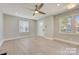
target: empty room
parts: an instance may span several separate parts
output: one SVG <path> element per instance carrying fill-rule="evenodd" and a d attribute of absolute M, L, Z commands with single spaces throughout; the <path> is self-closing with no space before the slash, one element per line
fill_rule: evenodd
<path fill-rule="evenodd" d="M 79 53 L 79 4 L 77 3 L 0 3 L 0 54 L 3 55 L 78 55 Z"/>

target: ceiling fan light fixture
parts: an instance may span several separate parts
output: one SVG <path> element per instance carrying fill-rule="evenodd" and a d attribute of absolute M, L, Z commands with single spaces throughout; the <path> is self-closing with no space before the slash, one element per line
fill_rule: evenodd
<path fill-rule="evenodd" d="M 38 13 L 38 11 L 35 11 L 35 13 Z"/>

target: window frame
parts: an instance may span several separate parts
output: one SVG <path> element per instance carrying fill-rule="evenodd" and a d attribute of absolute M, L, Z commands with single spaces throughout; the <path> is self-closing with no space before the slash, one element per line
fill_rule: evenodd
<path fill-rule="evenodd" d="M 30 31 L 30 27 L 29 22 L 28 20 L 19 20 L 19 33 L 28 33 Z M 25 31 L 22 32 L 20 29 L 20 21 L 24 21 L 28 22 L 28 31 L 23 32 Z"/>
<path fill-rule="evenodd" d="M 74 18 L 75 21 L 76 19 L 76 17 L 79 16 L 79 14 L 73 16 Z M 77 34 L 79 34 L 79 32 L 78 32 L 74 30 L 74 32 Z M 75 28 L 74 29 L 77 27 L 75 25 Z"/>
<path fill-rule="evenodd" d="M 73 27 L 71 31 L 72 32 L 62 32 L 61 30 L 62 20 L 66 20 L 64 19 L 69 17 L 70 19 L 71 17 L 71 23 L 73 21 L 73 17 L 71 16 L 65 16 L 61 18 L 60 16 L 59 23 L 59 33 L 68 34 L 73 34 Z M 72 24 L 71 25 L 72 27 Z"/>

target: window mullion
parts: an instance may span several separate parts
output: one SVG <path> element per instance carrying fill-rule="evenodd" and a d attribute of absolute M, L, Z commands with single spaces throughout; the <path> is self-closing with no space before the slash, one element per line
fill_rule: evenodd
<path fill-rule="evenodd" d="M 72 21 L 71 25 L 72 23 L 72 33 L 75 33 L 75 20 L 73 16 Z"/>

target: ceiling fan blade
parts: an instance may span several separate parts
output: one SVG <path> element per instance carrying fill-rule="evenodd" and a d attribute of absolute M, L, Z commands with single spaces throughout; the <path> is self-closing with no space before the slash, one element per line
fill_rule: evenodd
<path fill-rule="evenodd" d="M 38 8 L 39 9 L 41 9 L 42 8 L 44 4 L 42 3 L 41 3 Z"/>
<path fill-rule="evenodd" d="M 36 7 L 35 10 L 37 10 L 38 6 L 36 5 L 34 6 Z"/>
<path fill-rule="evenodd" d="M 37 11 L 42 14 L 47 14 L 41 11 Z"/>
<path fill-rule="evenodd" d="M 33 17 L 35 14 L 36 13 L 33 13 Z"/>

